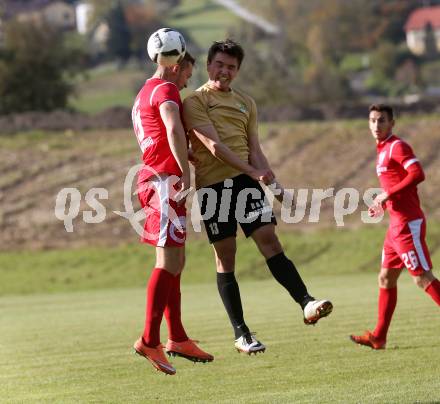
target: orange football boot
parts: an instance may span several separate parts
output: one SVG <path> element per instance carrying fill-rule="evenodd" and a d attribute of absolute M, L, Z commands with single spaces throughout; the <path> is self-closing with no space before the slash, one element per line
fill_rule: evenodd
<path fill-rule="evenodd" d="M 210 354 L 202 350 L 196 345 L 195 340 L 188 339 L 187 341 L 181 342 L 175 342 L 171 340 L 168 340 L 165 348 L 166 352 L 170 356 L 179 356 L 185 358 L 194 362 L 210 362 L 214 360 L 214 357 Z"/>
<path fill-rule="evenodd" d="M 151 362 L 151 363 L 157 370 L 169 375 L 174 375 L 176 372 L 176 370 L 167 359 L 163 351 L 163 346 L 160 344 L 154 348 L 149 347 L 144 344 L 142 337 L 140 337 L 135 343 L 133 347 L 136 353 L 144 357 Z"/>
<path fill-rule="evenodd" d="M 385 349 L 386 343 L 386 341 L 383 341 L 376 338 L 371 332 L 367 330 L 364 334 L 364 335 L 359 336 L 351 335 L 350 337 L 351 341 L 352 341 L 358 344 L 367 346 L 373 349 L 377 350 L 381 349 Z"/>

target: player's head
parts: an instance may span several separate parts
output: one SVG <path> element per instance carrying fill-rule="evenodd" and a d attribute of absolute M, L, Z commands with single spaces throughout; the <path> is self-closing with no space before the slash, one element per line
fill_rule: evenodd
<path fill-rule="evenodd" d="M 392 107 L 388 105 L 384 104 L 372 104 L 369 108 L 369 126 L 371 133 L 378 143 L 379 142 L 384 140 L 392 133 L 392 129 L 394 125 L 394 116 Z"/>
<path fill-rule="evenodd" d="M 210 82 L 217 89 L 224 91 L 229 91 L 231 82 L 237 75 L 244 57 L 244 51 L 240 44 L 228 39 L 224 41 L 217 41 L 213 43 L 208 52 L 207 63 L 207 69 Z"/>
<path fill-rule="evenodd" d="M 194 57 L 188 52 L 186 52 L 182 60 L 178 64 L 166 67 L 162 66 L 158 66 L 158 71 L 162 72 L 161 76 L 165 79 L 175 83 L 179 90 L 185 88 L 189 79 L 192 75 L 193 67 L 195 63 Z"/>

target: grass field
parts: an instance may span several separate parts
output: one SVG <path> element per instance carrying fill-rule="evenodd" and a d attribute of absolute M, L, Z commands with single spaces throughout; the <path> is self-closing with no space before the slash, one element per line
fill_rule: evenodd
<path fill-rule="evenodd" d="M 408 276 L 402 276 L 399 292 L 401 297 L 385 351 L 374 351 L 352 344 L 347 337 L 351 332 L 360 332 L 374 324 L 376 297 L 375 274 L 359 274 L 355 275 L 305 276 L 314 294 L 331 298 L 335 306 L 334 313 L 315 327 L 303 326 L 300 312 L 287 295 L 274 281 L 245 281 L 240 286 L 249 324 L 268 348 L 265 354 L 250 357 L 237 354 L 233 348 L 232 334 L 214 284 L 183 285 L 184 322 L 191 336 L 201 340 L 201 345 L 216 356 L 212 364 L 194 364 L 178 357 L 173 360 L 178 372 L 176 376 L 167 377 L 154 371 L 147 361 L 133 354 L 131 346 L 143 326 L 144 288 L 137 288 L 0 298 L 0 392 L 1 402 L 112 403 L 152 402 L 327 403 L 432 403 L 440 401 L 439 379 L 440 365 L 439 325 L 438 310 L 427 297 L 414 286 Z M 163 328 L 163 341 L 167 337 Z"/>
<path fill-rule="evenodd" d="M 154 250 L 137 242 L 134 235 L 133 243 L 111 248 L 107 247 L 93 247 L 61 250 L 0 252 L 0 295 L 28 294 L 54 292 L 68 292 L 95 289 L 122 288 L 143 286 L 148 273 L 154 263 Z M 363 273 L 376 273 L 380 260 L 382 243 L 386 228 L 384 223 L 377 225 L 366 225 L 360 229 L 316 229 L 312 231 L 302 231 L 279 232 L 280 239 L 288 256 L 292 258 L 304 276 L 316 276 L 330 274 L 337 275 Z M 203 236 L 190 235 L 187 250 L 185 280 L 188 284 L 215 282 L 215 265 L 212 251 Z M 253 242 L 242 237 L 238 237 L 237 276 L 242 280 L 270 279 L 270 275 L 263 258 L 258 252 Z M 430 222 L 428 228 L 428 240 L 435 268 L 439 268 L 440 258 L 440 223 Z"/>
<path fill-rule="evenodd" d="M 182 0 L 180 5 L 176 7 L 166 21 L 168 25 L 177 29 L 183 29 L 190 33 L 192 40 L 202 49 L 207 49 L 215 40 L 224 39 L 229 28 L 246 23 L 229 10 L 221 6 L 210 0 Z"/>
<path fill-rule="evenodd" d="M 70 101 L 70 105 L 77 110 L 89 114 L 95 114 L 110 107 L 117 106 L 122 106 L 131 107 L 136 94 L 143 82 L 148 76 L 147 70 L 136 66 L 130 66 L 123 69 L 118 69 L 115 63 L 89 70 L 86 78 L 77 79 L 76 88 L 76 92 Z"/>

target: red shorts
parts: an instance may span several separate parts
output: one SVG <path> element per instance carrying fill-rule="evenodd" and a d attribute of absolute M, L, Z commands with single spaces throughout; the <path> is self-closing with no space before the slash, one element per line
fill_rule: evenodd
<path fill-rule="evenodd" d="M 163 247 L 169 246 L 180 247 L 184 246 L 186 237 L 186 209 L 185 204 L 178 205 L 174 198 L 176 193 L 175 184 L 177 176 L 159 175 L 150 178 L 148 181 L 138 184 L 138 196 L 142 207 L 146 215 L 143 234 L 140 241 L 156 246 Z"/>
<path fill-rule="evenodd" d="M 426 271 L 432 269 L 432 265 L 428 248 L 425 241 L 426 227 L 426 222 L 424 218 L 420 218 L 412 221 L 395 225 L 391 224 L 388 229 L 385 239 L 382 254 L 382 268 L 401 268 L 406 267 L 412 276 L 417 276 L 422 274 Z"/>

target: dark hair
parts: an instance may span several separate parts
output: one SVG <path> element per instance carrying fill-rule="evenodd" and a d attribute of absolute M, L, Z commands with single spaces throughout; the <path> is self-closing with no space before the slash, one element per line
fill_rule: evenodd
<path fill-rule="evenodd" d="M 385 104 L 372 104 L 369 108 L 369 112 L 375 111 L 380 112 L 385 112 L 388 116 L 389 120 L 393 120 L 394 118 L 393 108 L 389 105 Z"/>
<path fill-rule="evenodd" d="M 179 64 L 181 68 L 184 68 L 189 64 L 195 65 L 195 59 L 187 50 L 184 56 L 179 62 L 178 64 Z"/>
<path fill-rule="evenodd" d="M 224 53 L 228 55 L 237 59 L 238 63 L 238 67 L 240 67 L 244 57 L 244 51 L 240 44 L 230 39 L 226 39 L 225 41 L 215 41 L 212 45 L 209 50 L 207 59 L 208 63 L 212 63 L 211 62 L 217 53 Z"/>

